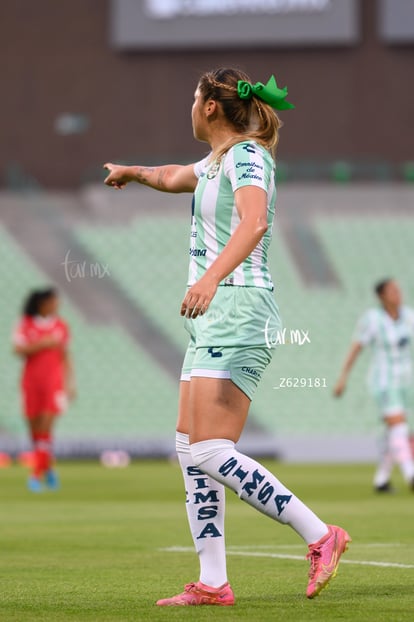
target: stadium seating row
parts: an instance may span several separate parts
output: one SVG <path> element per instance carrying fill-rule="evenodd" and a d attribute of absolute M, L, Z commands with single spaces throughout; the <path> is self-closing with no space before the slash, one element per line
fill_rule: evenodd
<path fill-rule="evenodd" d="M 414 230 L 410 218 L 375 218 L 351 216 L 318 219 L 313 226 L 341 287 L 307 287 L 280 233 L 276 228 L 270 262 L 276 285 L 276 295 L 286 330 L 285 343 L 281 344 L 258 390 L 254 405 L 255 424 L 275 435 L 300 434 L 311 438 L 319 434 L 351 432 L 363 434 L 372 429 L 376 417 L 375 408 L 365 389 L 367 352 L 357 366 L 345 398 L 339 401 L 333 400 L 332 389 L 358 316 L 367 307 L 376 303 L 371 289 L 374 282 L 384 276 L 390 275 L 398 277 L 410 300 L 414 273 L 414 266 L 408 261 L 414 241 Z M 73 350 L 79 382 L 79 398 L 60 423 L 60 434 L 66 438 L 154 437 L 174 428 L 177 383 L 120 327 L 88 324 L 64 295 L 63 314 L 70 323 L 73 336 Z M 185 284 L 187 265 L 187 218 L 157 216 L 136 218 L 131 226 L 103 227 L 79 227 L 75 232 L 77 239 L 96 260 L 109 266 L 111 276 L 134 303 L 156 326 L 165 340 L 166 347 L 171 343 L 184 354 L 187 339 L 178 310 Z M 0 365 L 3 389 L 0 393 L 0 429 L 2 434 L 13 437 L 24 434 L 17 389 L 20 362 L 7 353 L 10 329 L 17 318 L 22 299 L 31 287 L 45 283 L 47 279 L 5 230 L 0 229 L 0 259 L 3 277 L 0 281 L 0 292 L 4 309 L 0 330 L 6 354 Z M 293 379 L 299 386 L 283 386 L 283 378 L 306 379 L 306 388 Z M 288 343 L 306 333 L 311 343 Z M 322 386 L 314 386 L 318 377 Z"/>

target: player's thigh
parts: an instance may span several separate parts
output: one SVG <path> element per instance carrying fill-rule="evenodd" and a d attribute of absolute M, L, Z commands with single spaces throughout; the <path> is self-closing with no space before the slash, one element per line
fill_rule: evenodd
<path fill-rule="evenodd" d="M 191 377 L 189 392 L 189 425 L 190 443 L 217 438 L 223 438 L 238 442 L 248 415 L 250 400 L 244 392 L 229 379 L 202 377 Z"/>
<path fill-rule="evenodd" d="M 59 413 L 53 412 L 46 412 L 42 414 L 42 424 L 44 433 L 49 433 L 51 432 L 56 421 L 56 419 Z"/>
<path fill-rule="evenodd" d="M 35 434 L 39 431 L 37 430 L 38 424 L 37 419 L 34 417 L 26 417 L 26 424 L 32 438 L 33 439 L 34 434 Z"/>
<path fill-rule="evenodd" d="M 46 434 L 51 432 L 56 419 L 56 413 L 48 412 L 43 412 L 30 419 L 31 428 L 32 432 L 40 434 Z"/>
<path fill-rule="evenodd" d="M 195 341 L 191 338 L 185 354 L 181 372 L 178 409 L 177 431 L 183 433 L 188 434 L 189 428 L 189 391 L 192 367 L 196 353 Z"/>
<path fill-rule="evenodd" d="M 177 431 L 185 434 L 189 434 L 189 405 L 190 385 L 190 381 L 183 381 L 183 379 L 180 383 L 179 396 L 178 408 Z"/>
<path fill-rule="evenodd" d="M 401 414 L 396 414 L 385 416 L 384 417 L 384 423 L 385 423 L 387 427 L 392 427 L 399 424 L 404 423 L 405 423 L 406 419 L 406 417 L 404 413 L 399 413 Z"/>

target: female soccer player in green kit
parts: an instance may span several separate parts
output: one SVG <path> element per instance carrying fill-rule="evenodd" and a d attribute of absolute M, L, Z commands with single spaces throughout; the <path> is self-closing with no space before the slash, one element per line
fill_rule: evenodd
<path fill-rule="evenodd" d="M 171 165 L 156 167 L 124 166 L 107 163 L 105 167 L 109 173 L 104 183 L 119 190 L 132 180 L 160 191 L 194 193 L 192 215 L 188 288 L 180 309 L 191 338 L 182 369 L 176 441 L 177 452 L 185 483 L 188 520 L 200 563 L 200 580 L 185 586 L 184 593 L 157 601 L 159 606 L 208 605 L 234 605 L 235 599 L 227 578 L 224 532 L 224 485 L 235 491 L 240 498 L 274 520 L 291 526 L 309 545 L 310 570 L 307 597 L 315 597 L 336 573 L 340 557 L 351 539 L 343 528 L 325 524 L 271 473 L 256 461 L 240 453 L 235 446 L 241 435 L 255 389 L 272 356 L 271 340 L 266 332 L 280 329 L 279 312 L 273 296 L 273 285 L 267 264 L 267 253 L 271 239 L 276 196 L 273 152 L 278 141 L 279 119 L 275 111 L 294 108 L 286 99 L 287 89 L 278 89 L 274 75 L 265 83 L 252 84 L 248 76 L 238 70 L 223 68 L 202 75 L 195 91 L 191 117 L 195 139 L 208 143 L 212 151 L 202 161 L 185 166 Z"/>
<path fill-rule="evenodd" d="M 387 278 L 377 283 L 374 288 L 380 304 L 376 307 L 367 310 L 360 319 L 356 328 L 352 344 L 343 366 L 340 376 L 334 388 L 334 395 L 339 398 L 345 391 L 349 374 L 359 354 L 365 346 L 369 346 L 372 354 L 372 359 L 369 375 L 369 383 L 370 391 L 376 400 L 385 428 L 379 463 L 374 478 L 374 489 L 378 492 L 394 492 L 390 479 L 394 464 L 398 465 L 407 484 L 414 492 L 414 462 L 410 446 L 410 437 L 407 419 L 412 381 L 412 357 L 411 344 L 414 334 L 414 310 L 403 304 L 401 290 L 395 279 Z"/>

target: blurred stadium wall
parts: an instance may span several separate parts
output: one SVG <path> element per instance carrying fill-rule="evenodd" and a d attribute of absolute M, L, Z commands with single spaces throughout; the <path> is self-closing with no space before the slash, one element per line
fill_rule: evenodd
<path fill-rule="evenodd" d="M 180 40 L 166 45 L 162 38 L 151 45 L 122 40 L 116 12 L 145 2 L 82 0 L 67 2 L 17 0 L 2 6 L 0 46 L 5 92 L 0 101 L 0 336 L 2 347 L 0 362 L 0 448 L 16 452 L 26 444 L 17 388 L 20 363 L 10 354 L 10 333 L 28 289 L 54 282 L 63 294 L 63 314 L 70 323 L 80 395 L 58 427 L 58 450 L 61 455 L 94 455 L 105 449 L 124 448 L 136 455 L 168 455 L 173 452 L 178 377 L 187 339 L 178 311 L 186 280 L 190 197 L 162 195 L 137 186 L 118 194 L 102 186 L 101 163 L 108 160 L 147 163 L 193 161 L 206 151 L 192 139 L 189 115 L 195 83 L 201 70 L 220 65 L 237 64 L 262 81 L 273 71 L 281 85 L 287 83 L 296 111 L 282 115 L 285 122 L 278 157 L 279 191 L 277 221 L 271 264 L 287 336 L 307 334 L 311 342 L 281 345 L 258 391 L 242 443 L 252 452 L 296 460 L 371 460 L 376 455 L 377 413 L 365 387 L 367 356 L 358 362 L 345 397 L 337 402 L 332 397 L 332 389 L 357 318 L 366 307 L 375 303 L 371 290 L 374 281 L 389 274 L 400 280 L 409 304 L 414 305 L 412 256 L 414 244 L 414 154 L 412 135 L 414 35 L 400 31 L 405 9 L 398 0 L 400 23 L 387 22 L 387 0 L 349 1 L 346 27 L 330 38 L 324 28 L 300 36 L 295 19 L 324 20 L 323 11 L 337 11 L 337 1 L 313 2 L 314 10 L 287 11 L 287 1 L 265 19 L 288 19 L 292 40 L 249 40 L 211 45 Z M 282 378 L 319 379 L 322 386 L 280 388 Z M 180 11 L 184 5 L 181 0 L 148 3 L 145 16 L 158 9 Z M 215 15 L 216 21 L 236 17 Z"/>
<path fill-rule="evenodd" d="M 2 3 L 0 23 L 0 55 L 2 67 L 3 94 L 0 100 L 0 184 L 11 187 L 38 182 L 44 187 L 71 188 L 99 176 L 101 160 L 153 162 L 187 160 L 204 154 L 204 147 L 193 141 L 189 118 L 195 84 L 201 72 L 212 67 L 237 64 L 251 74 L 253 80 L 265 80 L 274 72 L 280 85 L 288 84 L 290 97 L 297 107 L 294 114 L 286 114 L 279 159 L 291 165 L 286 173 L 294 177 L 329 175 L 328 163 L 343 160 L 361 164 L 359 176 L 402 178 L 405 164 L 413 160 L 412 135 L 414 40 L 414 13 L 406 17 L 404 7 L 413 4 L 408 0 L 248 0 L 141 0 L 36 0 L 16 0 Z M 154 19 L 154 39 L 141 40 L 122 30 L 122 18 L 131 25 L 132 33 L 142 31 L 141 19 L 153 8 L 163 4 L 174 7 L 232 5 L 249 6 L 250 13 L 244 13 L 245 22 L 236 22 L 237 14 L 220 15 L 200 17 Z M 399 27 L 413 30 L 398 37 L 385 17 L 401 16 Z M 199 42 L 187 43 L 188 31 L 201 27 Z M 262 35 L 264 24 L 275 32 L 274 39 Z M 163 44 L 163 37 L 173 32 L 175 43 Z M 213 38 L 224 22 L 225 32 L 217 39 Z M 329 16 L 339 10 L 337 21 L 329 22 Z M 215 45 L 206 45 L 206 31 Z M 265 13 L 260 6 L 277 7 Z M 290 40 L 281 35 L 291 31 Z"/>

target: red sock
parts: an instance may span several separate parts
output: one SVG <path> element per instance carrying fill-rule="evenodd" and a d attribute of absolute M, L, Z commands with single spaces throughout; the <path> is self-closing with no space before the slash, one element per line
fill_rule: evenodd
<path fill-rule="evenodd" d="M 34 462 L 33 475 L 39 479 L 44 473 L 50 469 L 52 462 L 52 454 L 51 437 L 50 433 L 36 433 L 33 438 L 34 444 Z"/>

